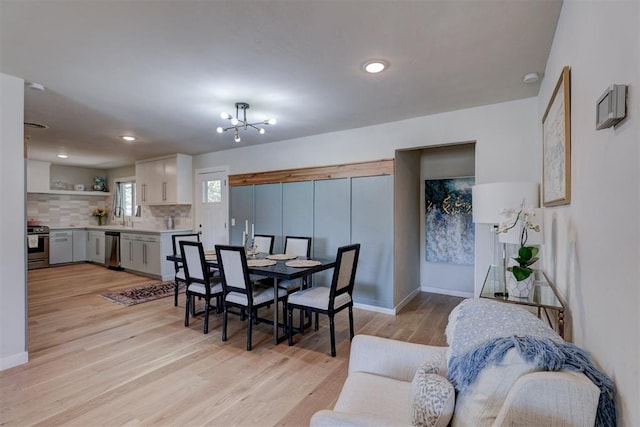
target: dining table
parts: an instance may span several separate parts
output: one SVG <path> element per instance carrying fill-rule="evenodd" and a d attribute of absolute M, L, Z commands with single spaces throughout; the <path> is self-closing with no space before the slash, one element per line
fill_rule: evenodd
<path fill-rule="evenodd" d="M 279 319 L 279 314 L 277 293 L 278 282 L 281 280 L 293 280 L 299 278 L 307 277 L 319 272 L 334 268 L 337 260 L 333 259 L 320 257 L 312 257 L 308 258 L 303 256 L 291 257 L 284 256 L 284 254 L 271 254 L 259 253 L 247 255 L 247 266 L 249 274 L 272 279 L 274 290 L 273 329 L 274 344 L 277 344 L 287 339 L 286 334 L 279 336 L 279 326 L 281 326 Z M 205 251 L 205 259 L 208 266 L 212 269 L 218 269 L 219 265 L 216 257 L 213 251 Z M 178 255 L 168 255 L 166 260 L 173 261 L 182 262 L 182 258 Z M 275 261 L 274 265 L 264 265 L 257 260 L 266 260 Z M 313 261 L 308 263 L 304 261 Z"/>

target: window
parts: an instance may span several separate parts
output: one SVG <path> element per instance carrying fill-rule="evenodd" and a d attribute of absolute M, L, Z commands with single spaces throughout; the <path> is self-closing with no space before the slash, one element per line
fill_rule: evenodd
<path fill-rule="evenodd" d="M 208 180 L 203 182 L 202 195 L 202 203 L 206 204 L 209 203 L 222 203 L 222 180 L 218 179 L 216 180 Z"/>
<path fill-rule="evenodd" d="M 136 187 L 134 178 L 130 180 L 116 181 L 116 189 L 114 199 L 114 216 L 118 217 L 133 216 L 135 215 L 136 208 L 135 204 L 136 198 L 135 186 Z"/>

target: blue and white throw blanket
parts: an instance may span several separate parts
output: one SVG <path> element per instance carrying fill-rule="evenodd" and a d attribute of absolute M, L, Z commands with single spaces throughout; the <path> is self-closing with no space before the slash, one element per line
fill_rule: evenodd
<path fill-rule="evenodd" d="M 562 369 L 584 373 L 601 390 L 596 418 L 596 426 L 616 426 L 616 417 L 614 399 L 614 386 L 611 380 L 594 366 L 588 354 L 573 344 L 566 342 L 542 321 L 529 312 L 518 306 L 484 299 L 469 299 L 464 301 L 452 311 L 446 333 L 450 347 L 448 355 L 448 376 L 458 392 L 464 391 L 476 378 L 481 370 L 486 366 L 500 363 L 508 350 L 515 347 L 522 358 L 542 370 L 557 371 Z"/>

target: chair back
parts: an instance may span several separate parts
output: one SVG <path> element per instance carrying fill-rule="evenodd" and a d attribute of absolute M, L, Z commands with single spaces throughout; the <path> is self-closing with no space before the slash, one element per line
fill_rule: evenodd
<path fill-rule="evenodd" d="M 200 242 L 200 235 L 197 233 L 190 233 L 188 234 L 178 234 L 172 235 L 172 246 L 174 255 L 179 255 L 180 251 L 179 242 L 184 241 Z M 178 262 L 179 261 L 174 261 L 174 268 L 177 273 L 182 267 L 182 263 Z"/>
<path fill-rule="evenodd" d="M 284 249 L 284 253 L 299 256 L 305 257 L 309 258 L 311 251 L 311 237 L 286 236 L 285 240 Z"/>
<path fill-rule="evenodd" d="M 257 253 L 261 253 L 272 254 L 274 243 L 274 235 L 254 234 L 254 243 L 256 246 Z"/>
<path fill-rule="evenodd" d="M 330 297 L 330 306 L 333 306 L 333 301 L 335 297 L 344 293 L 347 292 L 352 295 L 355 279 L 360 248 L 360 244 L 352 244 L 354 245 L 345 246 L 338 248 L 335 267 L 331 286 Z"/>
<path fill-rule="evenodd" d="M 210 294 L 210 281 L 202 243 L 185 240 L 179 241 L 180 252 L 183 263 L 187 287 L 192 283 L 199 283 L 204 284 L 207 294 Z"/>
<path fill-rule="evenodd" d="M 245 249 L 241 246 L 216 245 L 215 247 L 222 284 L 225 295 L 229 292 L 237 292 L 245 294 L 250 299 L 252 295 L 252 289 L 248 271 Z"/>

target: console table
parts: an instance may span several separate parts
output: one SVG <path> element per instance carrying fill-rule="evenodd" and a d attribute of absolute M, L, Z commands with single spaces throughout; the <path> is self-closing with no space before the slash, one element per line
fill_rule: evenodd
<path fill-rule="evenodd" d="M 557 327 L 557 332 L 564 340 L 564 315 L 566 308 L 553 283 L 543 271 L 539 270 L 535 270 L 534 283 L 534 288 L 527 298 L 523 298 L 508 296 L 502 294 L 506 288 L 504 271 L 502 267 L 491 265 L 487 272 L 480 295 L 481 298 L 487 298 L 502 302 L 536 307 L 538 316 L 540 319 L 543 311 L 549 324 L 552 328 L 553 326 L 548 310 L 554 310 L 558 312 Z"/>

